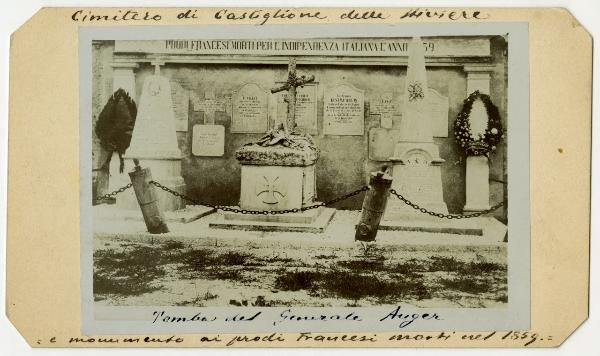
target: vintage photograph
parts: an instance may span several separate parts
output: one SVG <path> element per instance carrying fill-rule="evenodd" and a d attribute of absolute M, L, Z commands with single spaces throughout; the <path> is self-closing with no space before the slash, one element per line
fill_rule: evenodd
<path fill-rule="evenodd" d="M 509 167 L 508 133 L 514 118 L 509 119 L 509 34 L 398 33 L 383 36 L 284 36 L 272 31 L 269 37 L 190 38 L 98 39 L 91 40 L 91 115 L 88 136 L 91 140 L 91 207 L 91 304 L 105 311 L 113 307 L 268 308 L 358 308 L 403 306 L 420 309 L 506 310 L 511 299 L 509 245 L 516 238 L 528 244 L 529 235 L 514 234 L 509 228 Z M 529 265 L 521 263 L 518 268 L 529 274 Z"/>

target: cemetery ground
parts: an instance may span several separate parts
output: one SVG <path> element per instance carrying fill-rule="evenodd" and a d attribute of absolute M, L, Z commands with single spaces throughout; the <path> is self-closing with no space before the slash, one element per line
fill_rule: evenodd
<path fill-rule="evenodd" d="M 95 305 L 158 306 L 357 306 L 409 304 L 420 307 L 503 307 L 508 302 L 506 243 L 478 243 L 475 237 L 417 232 L 379 231 L 377 243 L 367 251 L 354 241 L 354 224 L 360 212 L 339 210 L 324 233 L 272 232 L 258 232 L 212 229 L 207 226 L 210 221 L 219 217 L 216 213 L 188 224 L 170 223 L 171 233 L 150 236 L 141 221 L 114 221 L 110 223 L 95 218 L 93 262 L 93 284 Z"/>

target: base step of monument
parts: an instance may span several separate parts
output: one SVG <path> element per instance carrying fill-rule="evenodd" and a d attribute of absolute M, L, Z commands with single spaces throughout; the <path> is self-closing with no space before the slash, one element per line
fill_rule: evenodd
<path fill-rule="evenodd" d="M 300 213 L 293 213 L 278 215 L 250 215 L 226 212 L 219 218 L 214 221 L 210 222 L 209 227 L 213 228 L 224 229 L 252 231 L 270 231 L 308 232 L 319 233 L 324 232 L 335 213 L 335 209 L 322 207 L 317 209 L 307 211 Z"/>
<path fill-rule="evenodd" d="M 216 212 L 215 208 L 199 205 L 190 205 L 175 211 L 168 211 L 163 213 L 167 223 L 170 222 L 189 223 L 197 220 L 205 216 Z M 99 206 L 95 207 L 95 217 L 99 219 L 115 219 L 130 220 L 143 221 L 141 210 L 118 209 L 114 204 L 110 206 Z"/>
<path fill-rule="evenodd" d="M 483 236 L 483 228 L 475 219 L 455 220 L 435 220 L 431 219 L 415 220 L 383 220 L 380 224 L 380 230 L 403 231 L 427 232 L 436 233 L 440 233 L 464 235 L 468 235 Z"/>
<path fill-rule="evenodd" d="M 390 220 L 383 220 L 380 224 L 380 230 L 395 231 L 409 231 L 429 233 L 439 233 L 475 236 L 487 240 L 500 242 L 504 240 L 507 230 L 507 226 L 493 217 L 478 217 L 459 220 L 435 220 L 431 219 L 398 221 Z"/>

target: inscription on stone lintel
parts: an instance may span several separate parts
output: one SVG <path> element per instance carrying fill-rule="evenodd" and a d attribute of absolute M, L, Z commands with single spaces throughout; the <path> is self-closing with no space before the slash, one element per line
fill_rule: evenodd
<path fill-rule="evenodd" d="M 390 57 L 407 56 L 410 38 L 326 38 L 304 39 L 179 39 L 142 41 L 136 40 L 125 40 L 115 41 L 115 53 L 122 52 L 126 53 L 179 54 L 247 55 L 264 56 L 274 55 L 281 56 L 317 56 Z M 490 40 L 486 38 L 457 38 L 423 37 L 423 44 L 427 57 L 490 57 Z"/>

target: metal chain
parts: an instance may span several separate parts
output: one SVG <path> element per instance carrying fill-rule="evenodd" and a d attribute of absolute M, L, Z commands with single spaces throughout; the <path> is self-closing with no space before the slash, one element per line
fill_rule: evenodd
<path fill-rule="evenodd" d="M 326 206 L 329 206 L 369 190 L 369 186 L 364 186 L 351 192 L 327 201 L 299 208 L 269 211 L 242 209 L 223 205 L 213 204 L 198 200 L 192 198 L 171 189 L 155 181 L 150 181 L 149 184 L 153 185 L 173 195 L 188 201 L 196 205 L 204 205 L 219 210 L 237 213 L 253 215 L 277 215 L 302 212 Z M 430 215 L 435 217 L 449 219 L 461 219 L 477 217 L 487 214 L 496 210 L 504 205 L 503 201 L 486 210 L 469 214 L 445 214 L 431 211 L 412 202 L 393 189 L 390 189 L 390 193 L 394 195 L 406 204 L 422 213 Z M 132 186 L 130 184 L 112 193 L 105 195 L 108 197 L 117 194 Z"/>
<path fill-rule="evenodd" d="M 173 190 L 155 181 L 150 181 L 149 184 L 153 185 L 173 195 L 188 201 L 196 205 L 204 205 L 216 209 L 230 212 L 253 215 L 278 215 L 282 214 L 303 212 L 325 206 L 328 206 L 356 195 L 360 194 L 361 192 L 369 190 L 369 186 L 364 186 L 352 192 L 328 201 L 298 208 L 268 211 L 243 209 L 228 206 L 213 204 L 194 199 Z"/>
<path fill-rule="evenodd" d="M 488 209 L 482 211 L 476 212 L 469 214 L 445 214 L 428 210 L 412 202 L 393 189 L 390 189 L 390 193 L 394 195 L 406 204 L 422 213 L 430 215 L 435 217 L 449 219 L 461 219 L 477 217 L 484 215 L 496 210 L 505 204 L 501 202 L 495 205 Z"/>
<path fill-rule="evenodd" d="M 104 200 L 109 199 L 117 195 L 118 194 L 123 192 L 132 187 L 132 183 L 130 183 L 126 185 L 110 193 L 109 193 L 99 196 L 96 197 L 95 200 Z"/>

